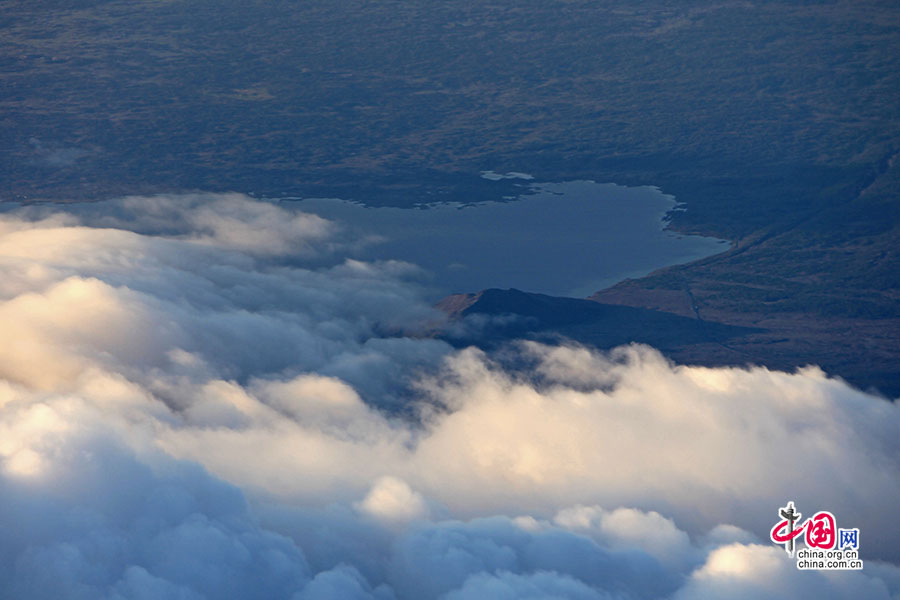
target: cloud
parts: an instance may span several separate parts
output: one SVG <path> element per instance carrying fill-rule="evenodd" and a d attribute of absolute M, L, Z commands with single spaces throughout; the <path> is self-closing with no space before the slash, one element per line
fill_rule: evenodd
<path fill-rule="evenodd" d="M 470 350 L 450 357 L 448 372 L 431 386 L 431 394 L 451 411 L 436 418 L 429 435 L 417 448 L 415 460 L 428 465 L 439 465 L 444 455 L 455 459 L 440 469 L 440 481 L 411 482 L 420 489 L 440 488 L 446 502 L 463 513 L 491 510 L 551 511 L 563 498 L 573 503 L 637 506 L 670 516 L 693 532 L 724 522 L 762 533 L 786 498 L 817 510 L 828 505 L 872 532 L 866 542 L 884 552 L 892 551 L 898 527 L 876 516 L 889 513 L 892 500 L 900 494 L 897 432 L 900 410 L 895 404 L 880 401 L 810 368 L 795 374 L 736 368 L 714 369 L 673 365 L 647 346 L 624 347 L 606 355 L 581 349 L 527 344 L 524 351 L 535 359 L 540 381 L 506 373 L 479 352 Z M 418 471 L 427 474 L 436 472 L 423 466 Z"/>
<path fill-rule="evenodd" d="M 190 194 L 175 196 L 160 195 L 149 197 L 132 196 L 108 202 L 77 205 L 70 210 L 79 216 L 86 225 L 127 230 L 132 232 L 189 241 L 195 244 L 224 249 L 238 250 L 252 255 L 271 256 L 287 255 L 309 259 L 328 250 L 335 240 L 339 227 L 333 222 L 311 214 L 289 210 L 270 202 L 255 202 L 240 194 Z"/>
<path fill-rule="evenodd" d="M 788 374 L 760 368 L 703 368 L 672 364 L 652 348 L 631 345 L 604 354 L 577 347 L 522 343 L 507 349 L 502 363 L 475 348 L 458 351 L 428 336 L 441 322 L 415 282 L 417 270 L 400 262 L 366 263 L 344 259 L 341 226 L 283 206 L 233 194 L 130 198 L 105 205 L 21 209 L 0 216 L 0 457 L 0 585 L 9 598 L 545 598 L 672 598 L 829 597 L 889 598 L 900 593 L 900 552 L 894 503 L 900 495 L 900 414 L 896 405 L 860 392 L 812 367 Z M 860 528 L 864 572 L 800 572 L 767 536 L 778 510 L 789 499 L 807 515 L 824 508 L 837 515 L 839 526 Z"/>
<path fill-rule="evenodd" d="M 148 452 L 139 458 L 105 427 L 102 413 L 78 401 L 60 399 L 48 407 L 6 411 L 3 424 L 14 434 L 29 435 L 27 442 L 42 453 L 41 469 L 22 471 L 7 468 L 0 478 L 0 527 L 5 531 L 0 547 L 0 582 L 6 598 L 47 598 L 222 597 L 263 598 L 282 597 L 304 584 L 309 575 L 302 553 L 288 538 L 257 527 L 239 490 L 210 476 L 202 468 Z"/>
<path fill-rule="evenodd" d="M 352 567 L 344 566 L 339 566 L 332 570 L 319 573 L 304 589 L 293 596 L 293 600 L 393 600 L 395 596 L 389 587 L 382 585 L 372 589 L 364 577 Z"/>
<path fill-rule="evenodd" d="M 496 575 L 479 574 L 467 579 L 461 588 L 446 595 L 446 600 L 474 600 L 482 598 L 495 598 L 499 600 L 559 598 L 566 598 L 574 600 L 606 600 L 614 597 L 602 593 L 573 578 L 545 572 L 524 575 L 502 572 Z"/>
<path fill-rule="evenodd" d="M 648 553 L 663 564 L 677 568 L 688 568 L 695 565 L 699 557 L 687 534 L 679 529 L 672 520 L 652 511 L 647 513 L 631 508 L 618 508 L 609 512 L 598 506 L 575 506 L 561 511 L 554 517 L 553 522 L 562 528 L 588 536 L 603 546 L 618 550 L 635 549 Z"/>
<path fill-rule="evenodd" d="M 803 597 L 834 599 L 851 597 L 878 598 L 888 599 L 894 596 L 883 581 L 869 577 L 861 572 L 843 572 L 839 574 L 813 571 L 799 571 L 780 549 L 772 546 L 733 544 L 716 549 L 709 555 L 705 564 L 693 573 L 684 587 L 673 597 L 677 600 L 702 600 L 718 598 L 749 599 L 757 598 L 788 599 Z"/>
<path fill-rule="evenodd" d="M 429 510 L 423 497 L 412 489 L 403 481 L 394 477 L 387 476 L 377 480 L 367 495 L 357 506 L 361 512 L 386 523 L 407 523 L 414 520 L 420 520 L 427 517 Z"/>
<path fill-rule="evenodd" d="M 110 222 L 130 224 L 139 230 L 157 231 L 165 207 L 179 205 L 173 198 L 130 199 L 121 202 L 131 210 L 147 205 L 150 215 L 122 213 L 118 204 L 109 210 L 113 216 L 89 215 L 84 219 L 103 222 L 103 227 L 76 225 L 74 217 L 30 213 L 28 219 L 7 215 L 0 226 L 0 265 L 9 276 L 2 284 L 2 316 L 17 344 L 6 348 L 0 374 L 9 379 L 46 388 L 73 382 L 89 362 L 134 377 L 155 368 L 168 375 L 172 356 L 194 356 L 194 364 L 210 369 L 209 373 L 228 377 L 262 376 L 283 370 L 316 371 L 344 378 L 362 388 L 371 383 L 383 398 L 393 389 L 386 380 L 398 379 L 395 366 L 381 367 L 393 352 L 416 356 L 422 365 L 440 358 L 448 347 L 431 339 L 414 342 L 397 335 L 428 326 L 440 316 L 423 301 L 419 290 L 402 280 L 410 269 L 396 262 L 365 264 L 341 259 L 291 267 L 278 258 L 247 251 L 243 243 L 236 249 L 233 237 L 198 236 L 187 230 L 150 235 L 107 226 Z M 276 206 L 228 196 L 203 209 L 203 221 L 214 232 L 230 226 L 234 214 L 264 214 L 264 220 L 286 223 L 284 230 L 266 233 L 280 247 L 307 234 L 305 223 L 322 219 L 299 216 Z M 192 221 L 182 217 L 183 207 L 169 216 L 181 229 Z M 219 202 L 226 205 L 219 223 L 211 214 Z M 189 207 L 201 201 L 192 196 L 185 200 Z"/>

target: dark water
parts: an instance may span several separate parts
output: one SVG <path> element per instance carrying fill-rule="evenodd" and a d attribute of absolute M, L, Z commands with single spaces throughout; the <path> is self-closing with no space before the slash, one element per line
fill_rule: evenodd
<path fill-rule="evenodd" d="M 663 231 L 665 214 L 677 206 L 674 198 L 651 187 L 630 188 L 587 181 L 572 182 L 531 184 L 535 194 L 505 203 L 493 202 L 474 205 L 448 204 L 413 209 L 373 208 L 337 199 L 307 199 L 299 202 L 301 209 L 341 222 L 361 237 L 375 236 L 380 240 L 367 244 L 357 252 L 360 259 L 397 259 L 412 262 L 427 270 L 436 293 L 472 292 L 491 287 L 519 289 L 549 294 L 582 297 L 629 277 L 638 277 L 665 266 L 683 263 L 727 250 L 727 241 L 697 236 L 686 236 Z"/>

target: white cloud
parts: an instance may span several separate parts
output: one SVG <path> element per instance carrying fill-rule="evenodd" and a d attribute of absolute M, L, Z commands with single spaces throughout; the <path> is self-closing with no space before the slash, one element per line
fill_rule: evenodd
<path fill-rule="evenodd" d="M 652 511 L 647 513 L 631 508 L 618 508 L 609 512 L 598 506 L 576 506 L 561 510 L 553 519 L 556 525 L 574 532 L 589 536 L 602 546 L 616 550 L 639 549 L 649 554 L 664 564 L 678 568 L 687 568 L 693 565 L 698 558 L 699 553 L 692 546 L 689 536 L 678 528 L 672 520 Z"/>
<path fill-rule="evenodd" d="M 403 481 L 394 477 L 386 476 L 378 479 L 363 500 L 356 506 L 362 513 L 387 523 L 406 523 L 427 518 L 429 510 L 423 497 L 412 489 Z"/>
<path fill-rule="evenodd" d="M 798 571 L 795 564 L 778 548 L 771 546 L 733 544 L 716 549 L 709 555 L 705 564 L 692 574 L 685 586 L 673 597 L 677 600 L 701 600 L 721 598 L 745 599 L 768 598 L 785 600 L 804 597 L 828 599 L 835 599 L 852 597 L 889 600 L 892 596 L 884 582 L 860 572 L 839 572 Z"/>
<path fill-rule="evenodd" d="M 58 214 L 34 209 L 0 217 L 0 354 L 0 586 L 9 598 L 513 598 L 704 598 L 797 597 L 812 589 L 817 597 L 886 598 L 900 594 L 900 570 L 888 562 L 900 556 L 894 503 L 900 495 L 900 414 L 896 405 L 859 392 L 813 368 L 790 374 L 765 370 L 674 366 L 649 347 L 633 346 L 606 353 L 525 343 L 509 354 L 527 369 L 503 369 L 478 350 L 457 351 L 425 335 L 439 318 L 406 278 L 416 270 L 400 263 L 361 263 L 342 259 L 339 228 L 316 217 L 235 195 L 128 198 L 105 210 L 99 205 Z M 778 508 L 791 499 L 806 514 L 827 508 L 843 526 L 860 527 L 864 573 L 798 572 L 767 538 Z"/>

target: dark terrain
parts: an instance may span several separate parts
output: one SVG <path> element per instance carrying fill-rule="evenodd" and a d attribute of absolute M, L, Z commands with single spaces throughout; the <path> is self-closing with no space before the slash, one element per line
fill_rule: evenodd
<path fill-rule="evenodd" d="M 451 342 L 461 344 L 501 345 L 507 340 L 525 337 L 545 341 L 557 341 L 562 338 L 606 349 L 634 342 L 652 345 L 667 354 L 679 353 L 686 345 L 705 344 L 723 344 L 735 338 L 754 333 L 753 329 L 705 322 L 664 311 L 602 303 L 586 299 L 567 298 L 528 293 L 513 289 L 506 290 L 490 289 L 478 293 L 453 295 L 439 302 L 438 307 L 457 319 L 462 318 L 485 317 L 471 321 L 472 333 L 467 336 L 466 330 L 446 338 Z"/>
<path fill-rule="evenodd" d="M 727 338 L 687 336 L 663 346 L 678 360 L 714 364 L 762 363 L 784 369 L 813 362 L 860 385 L 900 396 L 900 264 L 897 247 L 900 217 L 900 6 L 891 1 L 624 2 L 522 0 L 515 3 L 461 0 L 346 1 L 112 0 L 7 0 L 0 5 L 0 200 L 84 201 L 137 193 L 234 190 L 265 195 L 326 195 L 400 207 L 423 201 L 495 199 L 516 192 L 516 183 L 481 180 L 479 170 L 526 171 L 542 182 L 581 179 L 657 186 L 686 203 L 687 211 L 673 213 L 671 228 L 735 240 L 730 252 L 601 291 L 592 300 L 672 313 L 712 332 L 711 322 L 733 327 Z M 593 316 L 583 322 L 543 327 L 601 346 L 614 339 L 640 337 L 640 320 L 606 338 L 587 335 Z"/>

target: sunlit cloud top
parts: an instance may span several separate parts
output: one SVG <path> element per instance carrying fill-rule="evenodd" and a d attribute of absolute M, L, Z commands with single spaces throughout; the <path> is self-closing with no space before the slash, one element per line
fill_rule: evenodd
<path fill-rule="evenodd" d="M 899 549 L 895 503 L 900 494 L 900 413 L 895 405 L 852 388 L 813 367 L 789 374 L 760 368 L 703 368 L 673 364 L 652 348 L 629 345 L 606 354 L 568 345 L 515 344 L 500 361 L 477 349 L 456 350 L 431 336 L 442 320 L 424 299 L 414 264 L 347 260 L 341 225 L 279 205 L 234 194 L 121 199 L 105 207 L 20 209 L 0 216 L 0 522 L 0 587 L 8 598 L 704 598 L 799 597 L 813 589 L 817 598 L 891 598 L 900 594 Z M 862 533 L 863 572 L 802 572 L 767 538 L 778 508 L 789 499 L 809 513 L 825 508 Z"/>

